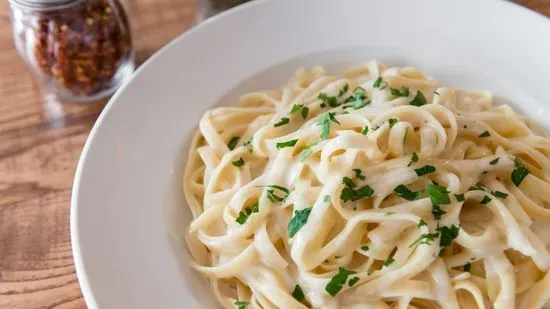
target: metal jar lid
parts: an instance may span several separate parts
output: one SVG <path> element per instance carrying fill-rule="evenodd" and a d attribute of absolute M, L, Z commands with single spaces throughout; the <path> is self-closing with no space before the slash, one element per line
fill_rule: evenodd
<path fill-rule="evenodd" d="M 61 7 L 77 2 L 81 1 L 83 0 L 9 0 L 10 4 L 17 5 L 30 8 L 44 8 Z"/>

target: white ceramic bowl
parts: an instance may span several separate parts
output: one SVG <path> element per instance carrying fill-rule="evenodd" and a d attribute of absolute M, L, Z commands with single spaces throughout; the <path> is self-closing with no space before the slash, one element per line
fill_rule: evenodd
<path fill-rule="evenodd" d="M 544 124 L 550 117 L 550 22 L 545 18 L 508 2 L 483 0 L 446 1 L 442 0 L 272 0 L 255 1 L 209 20 L 181 36 L 159 52 L 140 68 L 132 80 L 116 94 L 100 116 L 86 144 L 78 166 L 73 190 L 71 214 L 72 241 L 77 273 L 86 302 L 91 309 L 212 308 L 216 307 L 206 281 L 188 267 L 189 258 L 178 234 L 185 230 L 190 218 L 181 191 L 182 163 L 185 159 L 187 141 L 204 111 L 216 104 L 233 104 L 238 95 L 247 91 L 280 87 L 297 67 L 321 64 L 335 72 L 352 64 L 375 58 L 390 64 L 416 66 L 445 83 L 456 86 L 489 89 L 501 98 L 512 102 L 522 111 Z M 177 232 L 175 237 L 170 236 L 169 230 Z"/>

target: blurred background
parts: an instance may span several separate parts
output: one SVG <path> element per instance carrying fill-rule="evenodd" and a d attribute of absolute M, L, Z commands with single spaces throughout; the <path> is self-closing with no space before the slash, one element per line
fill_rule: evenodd
<path fill-rule="evenodd" d="M 10 17 L 10 6 L 7 0 L 0 3 L 0 308 L 25 309 L 49 308 L 62 309 L 85 308 L 75 273 L 71 251 L 69 228 L 69 211 L 71 187 L 76 165 L 84 143 L 92 126 L 105 104 L 107 98 L 84 103 L 75 103 L 70 100 L 61 100 L 44 86 L 48 81 L 39 81 L 29 67 L 15 48 Z M 241 0 L 217 0 L 217 4 L 209 0 L 124 0 L 123 4 L 131 31 L 132 49 L 134 53 L 134 61 L 136 68 L 156 51 L 171 40 L 208 16 L 245 1 Z M 518 3 L 550 17 L 550 0 L 517 0 Z M 30 67 L 43 68 L 45 64 L 50 72 L 57 72 L 51 63 L 37 56 L 35 51 Z M 26 19 L 18 15 L 16 27 L 27 27 Z M 57 33 L 50 23 L 44 23 L 50 33 Z M 63 72 L 55 76 L 59 82 L 65 77 Z M 92 20 L 75 21 L 92 25 Z M 129 55 L 128 51 L 123 49 L 120 55 Z M 40 49 L 47 56 L 50 50 Z M 41 42 L 38 32 L 36 42 Z"/>

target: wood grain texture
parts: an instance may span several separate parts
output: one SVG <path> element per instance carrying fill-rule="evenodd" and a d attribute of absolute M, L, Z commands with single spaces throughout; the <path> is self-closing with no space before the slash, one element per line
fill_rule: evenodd
<path fill-rule="evenodd" d="M 105 102 L 90 104 L 60 103 L 47 95 L 30 72 L 13 47 L 7 1 L 1 1 L 0 8 L 0 213 L 0 309 L 36 309 L 40 308 L 73 309 L 86 307 L 76 278 L 71 251 L 69 227 L 69 209 L 71 188 L 77 162 L 84 142 L 94 122 L 104 106 Z M 135 0 L 127 2 L 130 11 L 138 64 L 144 60 L 158 49 L 191 26 L 195 19 L 194 0 Z"/>
<path fill-rule="evenodd" d="M 72 183 L 77 161 L 86 138 L 104 103 L 88 104 L 62 104 L 47 96 L 13 48 L 7 1 L 1 1 L 0 8 L 0 214 L 0 308 L 21 309 L 76 309 L 85 308 L 76 277 L 72 258 L 69 231 L 69 206 Z M 194 0 L 128 0 L 138 62 L 142 61 L 173 38 L 191 26 L 195 19 Z M 517 0 L 521 4 L 550 16 L 550 0 Z"/>

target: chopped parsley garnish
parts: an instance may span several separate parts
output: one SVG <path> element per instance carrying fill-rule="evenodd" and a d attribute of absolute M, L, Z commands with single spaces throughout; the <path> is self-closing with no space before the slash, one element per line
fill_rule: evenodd
<path fill-rule="evenodd" d="M 311 206 L 310 208 L 306 208 L 302 210 L 295 210 L 295 213 L 293 218 L 289 221 L 288 225 L 289 237 L 292 238 L 302 227 L 302 226 L 306 224 L 310 213 L 312 209 Z"/>
<path fill-rule="evenodd" d="M 237 167 L 243 166 L 245 163 L 245 162 L 241 156 L 240 159 L 235 161 L 232 161 L 232 164 Z"/>
<path fill-rule="evenodd" d="M 292 108 L 290 113 L 292 114 L 297 112 L 301 112 L 300 113 L 303 119 L 306 119 L 309 111 L 309 108 L 301 104 L 294 104 Z"/>
<path fill-rule="evenodd" d="M 417 162 L 419 159 L 418 154 L 416 152 L 412 152 L 414 153 L 412 154 L 410 164 L 409 162 L 408 166 L 411 166 L 413 162 L 414 163 Z"/>
<path fill-rule="evenodd" d="M 426 165 L 420 168 L 416 169 L 415 170 L 418 177 L 423 176 L 432 173 L 436 171 L 436 169 L 434 166 L 428 165 Z"/>
<path fill-rule="evenodd" d="M 365 106 L 370 103 L 370 101 L 366 101 L 366 93 L 365 89 L 361 87 L 358 87 L 353 90 L 353 94 L 345 100 L 346 103 L 351 102 L 353 102 L 352 107 L 356 110 L 361 108 Z"/>
<path fill-rule="evenodd" d="M 403 142 L 402 144 L 405 145 L 408 134 L 409 127 L 406 127 L 404 135 Z"/>
<path fill-rule="evenodd" d="M 334 297 L 343 287 L 347 280 L 349 276 L 349 275 L 354 273 L 353 271 L 349 271 L 342 267 L 339 267 L 338 273 L 333 277 L 331 279 L 329 282 L 325 287 L 325 291 Z"/>
<path fill-rule="evenodd" d="M 462 202 L 466 199 L 465 198 L 464 194 L 455 194 L 455 196 L 458 202 Z"/>
<path fill-rule="evenodd" d="M 489 135 L 491 134 L 487 131 L 485 131 L 481 133 L 478 137 L 482 138 L 487 137 L 491 136 Z"/>
<path fill-rule="evenodd" d="M 427 226 L 427 224 L 422 218 L 417 225 L 418 229 L 419 228 L 423 226 Z"/>
<path fill-rule="evenodd" d="M 466 272 L 470 272 L 471 270 L 471 263 L 467 262 L 469 263 L 466 263 L 463 267 L 464 271 Z"/>
<path fill-rule="evenodd" d="M 318 144 L 318 142 L 314 142 L 309 144 L 303 148 L 302 149 L 299 160 L 302 162 L 314 152 L 312 151 L 314 150 L 310 149 Z"/>
<path fill-rule="evenodd" d="M 361 180 L 365 180 L 366 178 L 362 173 L 361 169 L 353 169 L 356 178 Z"/>
<path fill-rule="evenodd" d="M 369 249 L 369 246 L 367 245 L 363 245 L 362 247 L 361 245 L 361 250 L 366 251 L 370 250 Z"/>
<path fill-rule="evenodd" d="M 416 95 L 414 98 L 409 104 L 415 106 L 422 106 L 428 103 L 425 97 L 421 91 L 419 90 L 418 89 Z"/>
<path fill-rule="evenodd" d="M 343 183 L 350 188 L 355 188 L 356 186 L 356 185 L 352 179 L 348 177 L 343 177 Z"/>
<path fill-rule="evenodd" d="M 267 197 L 270 201 L 274 203 L 277 202 L 281 202 L 285 200 L 291 192 L 286 188 L 281 186 L 275 185 L 268 185 L 267 188 L 269 188 L 267 191 Z M 284 195 L 283 196 L 279 196 L 275 194 L 275 190 L 283 191 Z"/>
<path fill-rule="evenodd" d="M 422 198 L 422 193 L 421 191 L 415 192 L 412 191 L 404 185 L 402 184 L 401 184 L 394 188 L 394 192 L 396 192 L 398 196 L 399 196 L 409 201 L 417 200 L 418 199 Z"/>
<path fill-rule="evenodd" d="M 306 119 L 308 115 L 309 109 L 308 107 L 303 107 L 301 113 L 301 115 L 304 120 Z"/>
<path fill-rule="evenodd" d="M 361 134 L 366 135 L 368 134 L 369 130 L 368 126 L 364 126 L 366 127 L 361 131 Z"/>
<path fill-rule="evenodd" d="M 238 136 L 236 136 L 232 138 L 227 145 L 230 150 L 233 150 L 236 146 L 240 139 L 240 137 Z"/>
<path fill-rule="evenodd" d="M 409 88 L 405 86 L 404 86 L 400 88 L 402 89 L 391 88 L 390 91 L 393 96 L 400 97 L 408 97 L 409 95 Z"/>
<path fill-rule="evenodd" d="M 439 236 L 439 233 L 435 232 L 436 233 L 425 233 L 420 235 L 409 247 L 410 248 L 416 245 L 417 244 L 426 244 L 428 245 L 433 241 Z"/>
<path fill-rule="evenodd" d="M 338 96 L 338 97 L 342 97 L 349 89 L 349 85 L 346 83 L 340 90 Z"/>
<path fill-rule="evenodd" d="M 253 139 L 253 136 L 250 137 L 250 138 L 246 140 L 243 144 L 243 146 L 247 146 L 251 144 Z"/>
<path fill-rule="evenodd" d="M 444 187 L 434 184 L 427 184 L 426 187 L 429 196 L 432 203 L 435 204 L 439 205 L 444 204 L 449 204 L 450 202 L 449 192 Z"/>
<path fill-rule="evenodd" d="M 398 121 L 398 119 L 396 118 L 392 118 L 388 119 L 389 124 L 389 128 L 392 128 Z"/>
<path fill-rule="evenodd" d="M 490 161 L 489 164 L 492 165 L 496 165 L 498 163 L 499 159 L 499 157 L 498 157 L 495 159 Z"/>
<path fill-rule="evenodd" d="M 506 199 L 508 195 L 508 193 L 503 192 L 499 191 L 495 191 L 494 190 L 493 195 L 499 198 L 501 198 Z"/>
<path fill-rule="evenodd" d="M 331 199 L 329 195 L 325 195 L 323 198 L 323 201 L 326 202 L 330 202 Z"/>
<path fill-rule="evenodd" d="M 289 123 L 289 118 L 285 117 L 283 117 L 279 120 L 280 121 L 276 123 L 275 122 L 274 127 L 277 127 L 285 125 Z"/>
<path fill-rule="evenodd" d="M 349 287 L 351 287 L 357 283 L 360 279 L 359 277 L 354 277 L 350 279 L 348 283 Z"/>
<path fill-rule="evenodd" d="M 337 107 L 339 104 L 336 96 L 329 96 L 324 93 L 319 93 L 318 98 L 319 99 L 323 101 L 323 103 L 325 103 L 332 107 Z"/>
<path fill-rule="evenodd" d="M 326 107 L 326 102 L 325 104 L 324 102 L 320 104 L 320 108 L 322 108 Z"/>
<path fill-rule="evenodd" d="M 244 224 L 252 213 L 258 213 L 259 211 L 259 201 L 256 201 L 254 204 L 249 207 L 245 208 L 244 211 L 239 212 L 239 216 L 236 218 L 236 222 L 237 222 L 242 225 Z"/>
<path fill-rule="evenodd" d="M 345 183 L 350 181 L 344 180 L 343 180 L 347 187 L 344 188 L 341 193 L 340 198 L 345 202 L 349 201 L 350 200 L 353 202 L 357 201 L 363 198 L 370 197 L 371 197 L 374 192 L 374 191 L 370 186 L 366 185 L 365 185 L 360 188 L 356 190 L 353 190 L 354 186 L 350 186 L 350 185 L 354 185 L 356 184 L 352 182 L 350 183 Z M 346 178 L 348 177 L 344 177 L 344 179 Z"/>
<path fill-rule="evenodd" d="M 488 204 L 492 199 L 488 196 L 486 194 L 480 202 L 482 204 Z"/>
<path fill-rule="evenodd" d="M 436 229 L 440 234 L 440 243 L 439 241 L 440 249 L 440 254 L 442 253 L 445 248 L 451 245 L 452 241 L 458 237 L 460 226 L 455 225 L 453 224 L 450 228 L 446 226 L 438 227 Z"/>
<path fill-rule="evenodd" d="M 291 147 L 295 146 L 298 140 L 299 139 L 293 139 L 295 140 L 291 140 L 284 142 L 280 142 L 276 144 L 276 148 L 279 149 L 285 148 L 287 147 Z"/>
<path fill-rule="evenodd" d="M 303 108 L 303 105 L 301 104 L 293 104 L 292 108 L 290 112 L 291 114 L 295 113 L 299 111 Z"/>
<path fill-rule="evenodd" d="M 434 91 L 435 96 L 436 95 L 440 95 L 440 93 L 436 91 Z"/>
<path fill-rule="evenodd" d="M 237 301 L 234 303 L 237 307 L 237 309 L 244 309 L 248 306 L 249 302 L 245 301 Z"/>
<path fill-rule="evenodd" d="M 520 160 L 516 158 L 514 162 L 515 162 L 515 167 L 511 175 L 511 180 L 515 184 L 518 188 L 526 176 L 530 173 L 530 170 L 526 167 L 524 165 L 521 160 Z"/>
<path fill-rule="evenodd" d="M 395 260 L 393 257 L 394 256 L 389 256 L 387 260 L 384 261 L 383 265 L 387 267 L 388 266 L 389 266 L 396 261 Z"/>
<path fill-rule="evenodd" d="M 339 121 L 335 118 L 335 113 L 331 112 L 327 112 L 329 113 L 324 114 L 320 121 L 317 124 L 322 126 L 322 130 L 321 137 L 323 139 L 327 139 L 329 135 L 330 131 L 330 122 L 333 122 L 339 124 L 337 125 L 341 125 Z"/>
<path fill-rule="evenodd" d="M 441 209 L 439 205 L 435 204 L 432 204 L 432 214 L 436 220 L 440 220 L 441 218 L 446 212 Z"/>
<path fill-rule="evenodd" d="M 388 85 L 388 83 L 386 81 L 385 82 L 381 76 L 377 78 L 373 84 L 373 88 L 378 88 L 382 90 L 386 88 Z"/>
<path fill-rule="evenodd" d="M 292 293 L 292 295 L 296 300 L 300 301 L 304 300 L 305 296 L 303 291 L 301 287 L 297 284 L 294 289 Z"/>

